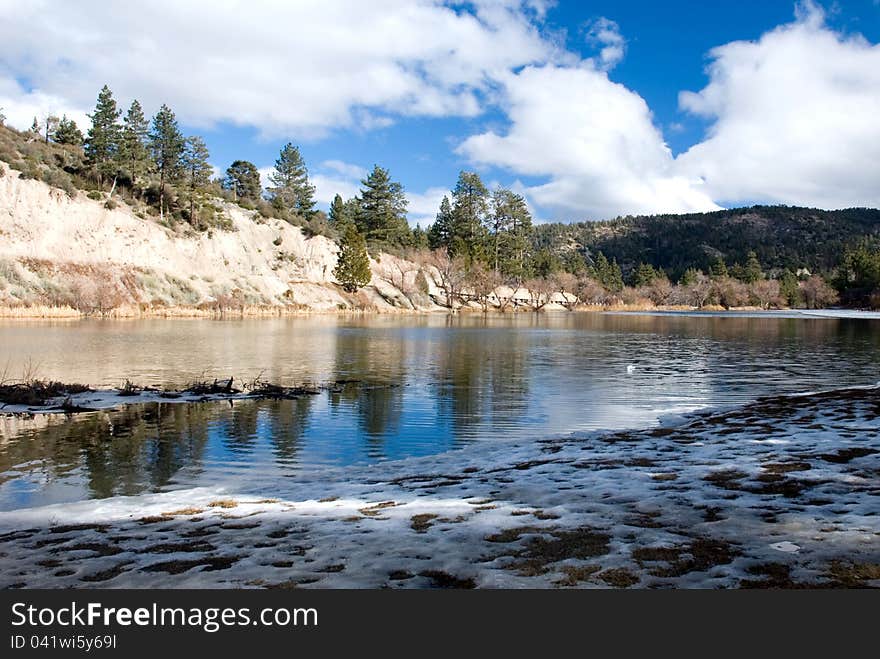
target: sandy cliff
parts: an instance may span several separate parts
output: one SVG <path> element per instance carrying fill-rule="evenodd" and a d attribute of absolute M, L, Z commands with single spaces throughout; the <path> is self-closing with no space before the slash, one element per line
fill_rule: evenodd
<path fill-rule="evenodd" d="M 189 309 L 212 313 L 222 308 L 233 310 L 323 311 L 365 309 L 384 311 L 437 309 L 430 295 L 439 296 L 432 278 L 421 275 L 418 268 L 384 253 L 371 263 L 374 281 L 355 295 L 345 294 L 332 276 L 338 249 L 334 242 L 322 236 L 306 237 L 299 228 L 273 218 L 268 220 L 232 204 L 222 204 L 222 211 L 231 221 L 233 231 L 214 230 L 197 233 L 184 224 L 171 229 L 158 223 L 155 218 L 140 218 L 122 203 L 112 210 L 80 193 L 74 198 L 39 181 L 22 179 L 4 163 L 0 167 L 0 307 L 69 307 L 88 311 L 132 313 L 179 313 Z"/>

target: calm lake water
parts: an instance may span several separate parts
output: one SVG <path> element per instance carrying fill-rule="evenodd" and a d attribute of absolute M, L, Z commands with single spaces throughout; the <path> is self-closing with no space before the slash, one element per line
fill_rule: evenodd
<path fill-rule="evenodd" d="M 295 478 L 298 470 L 330 464 L 345 465 L 432 454 L 472 443 L 517 438 L 535 438 L 600 428 L 640 427 L 656 423 L 659 416 L 712 405 L 740 403 L 760 395 L 875 383 L 880 379 L 880 320 L 793 317 L 785 314 L 723 315 L 552 313 L 490 316 L 313 317 L 246 320 L 158 320 L 53 322 L 0 322 L 0 370 L 15 378 L 28 369 L 40 377 L 114 388 L 125 381 L 178 388 L 202 378 L 262 379 L 284 385 L 358 379 L 339 393 L 326 393 L 297 400 L 133 405 L 121 411 L 41 418 L 36 425 L 0 418 L 0 510 L 50 503 L 198 486 L 225 486 L 238 491 L 271 492 L 281 478 Z"/>

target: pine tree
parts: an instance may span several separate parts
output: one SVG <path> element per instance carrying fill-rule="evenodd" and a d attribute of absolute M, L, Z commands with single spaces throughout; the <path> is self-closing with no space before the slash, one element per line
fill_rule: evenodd
<path fill-rule="evenodd" d="M 524 198 L 508 189 L 500 188 L 492 194 L 491 214 L 489 216 L 489 229 L 492 239 L 494 269 L 518 280 L 526 276 L 524 265 L 532 227 L 531 216 Z"/>
<path fill-rule="evenodd" d="M 83 135 L 74 120 L 70 119 L 63 115 L 54 133 L 54 140 L 57 144 L 80 146 L 83 141 Z"/>
<path fill-rule="evenodd" d="M 190 223 L 198 229 L 198 223 L 195 216 L 195 195 L 197 190 L 207 185 L 210 179 L 212 168 L 208 161 L 210 154 L 202 138 L 197 136 L 186 137 L 184 150 L 182 156 L 182 164 L 190 198 L 189 215 Z"/>
<path fill-rule="evenodd" d="M 360 211 L 355 219 L 359 230 L 369 240 L 390 245 L 407 246 L 412 238 L 406 218 L 407 199 L 401 184 L 391 180 L 388 170 L 375 165 L 373 170 L 362 182 L 363 187 L 360 197 Z"/>
<path fill-rule="evenodd" d="M 633 274 L 633 286 L 638 287 L 643 287 L 648 286 L 654 282 L 659 276 L 658 272 L 654 268 L 652 264 L 640 263 Z"/>
<path fill-rule="evenodd" d="M 743 280 L 747 283 L 752 283 L 764 279 L 764 274 L 762 270 L 760 262 L 758 261 L 756 253 L 753 251 L 748 251 L 747 260 L 743 273 Z"/>
<path fill-rule="evenodd" d="M 452 209 L 448 196 L 444 195 L 434 222 L 429 228 L 428 233 L 428 242 L 431 249 L 450 248 L 452 240 L 452 224 L 453 222 Z"/>
<path fill-rule="evenodd" d="M 120 138 L 120 128 L 118 122 L 120 112 L 108 86 L 104 85 L 98 96 L 95 111 L 89 116 L 93 124 L 88 131 L 85 141 L 85 153 L 88 163 L 96 168 L 101 182 L 106 178 L 116 175 L 118 170 L 116 160 Z"/>
<path fill-rule="evenodd" d="M 799 306 L 801 302 L 801 296 L 796 275 L 790 270 L 786 269 L 783 274 L 780 280 L 780 294 L 790 308 L 795 308 Z"/>
<path fill-rule="evenodd" d="M 728 276 L 728 270 L 724 259 L 719 255 L 710 266 L 709 271 L 709 275 L 714 279 L 724 278 Z"/>
<path fill-rule="evenodd" d="M 452 219 L 452 238 L 450 250 L 453 254 L 466 256 L 469 261 L 484 260 L 486 231 L 484 224 L 488 214 L 489 192 L 477 173 L 462 171 L 453 190 Z"/>
<path fill-rule="evenodd" d="M 174 181 L 179 178 L 181 171 L 181 159 L 184 150 L 185 140 L 178 127 L 175 115 L 169 107 L 163 104 L 153 119 L 149 136 L 150 142 L 150 148 L 155 166 L 160 176 L 160 217 L 164 217 L 165 183 Z"/>
<path fill-rule="evenodd" d="M 29 131 L 39 137 L 41 131 L 39 119 L 35 116 L 33 120 L 32 126 L 30 127 Z"/>
<path fill-rule="evenodd" d="M 688 286 L 696 283 L 703 275 L 702 271 L 695 268 L 687 268 L 683 274 L 678 283 L 683 286 Z"/>
<path fill-rule="evenodd" d="M 314 200 L 315 188 L 309 181 L 307 168 L 298 148 L 289 142 L 281 149 L 279 157 L 276 161 L 274 170 L 269 176 L 269 181 L 274 185 L 268 188 L 269 198 L 275 203 L 283 208 L 293 211 L 308 221 L 316 213 Z"/>
<path fill-rule="evenodd" d="M 134 100 L 131 104 L 124 118 L 120 141 L 119 156 L 120 167 L 126 171 L 133 183 L 146 174 L 150 166 L 147 144 L 149 137 L 149 124 L 144 115 L 142 107 L 138 101 Z"/>
<path fill-rule="evenodd" d="M 329 220 L 331 224 L 340 236 L 344 233 L 346 226 L 354 223 L 353 210 L 355 206 L 351 201 L 345 203 L 339 194 L 336 194 L 330 206 Z"/>
<path fill-rule="evenodd" d="M 342 236 L 337 264 L 332 273 L 347 292 L 354 292 L 359 288 L 368 284 L 371 279 L 371 274 L 365 239 L 360 233 L 354 223 L 348 223 Z"/>
<path fill-rule="evenodd" d="M 232 191 L 238 201 L 256 202 L 260 199 L 262 191 L 260 176 L 259 172 L 254 164 L 248 161 L 236 160 L 227 168 L 222 185 L 224 189 Z"/>
<path fill-rule="evenodd" d="M 412 246 L 417 249 L 422 250 L 429 248 L 429 240 L 427 232 L 418 224 L 412 231 Z"/>

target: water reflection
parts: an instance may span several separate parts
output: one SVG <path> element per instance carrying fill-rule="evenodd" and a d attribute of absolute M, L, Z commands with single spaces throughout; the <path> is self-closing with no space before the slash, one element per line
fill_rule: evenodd
<path fill-rule="evenodd" d="M 45 377 L 101 383 L 121 382 L 127 377 L 147 383 L 180 386 L 205 372 L 271 380 L 284 383 L 353 381 L 340 389 L 295 400 L 242 401 L 222 403 L 134 405 L 118 411 L 30 420 L 0 418 L 0 508 L 7 509 L 91 497 L 97 498 L 202 485 L 223 485 L 263 492 L 304 466 L 350 464 L 440 452 L 471 442 L 651 424 L 662 414 L 708 405 L 737 403 L 760 395 L 876 382 L 880 336 L 873 321 L 772 317 L 713 317 L 551 314 L 545 315 L 385 318 L 318 318 L 230 322 L 176 321 L 103 322 L 67 324 L 0 324 L 0 362 L 32 356 Z"/>

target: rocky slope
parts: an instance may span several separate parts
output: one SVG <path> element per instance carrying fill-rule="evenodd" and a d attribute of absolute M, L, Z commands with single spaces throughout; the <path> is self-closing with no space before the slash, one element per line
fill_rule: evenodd
<path fill-rule="evenodd" d="M 332 274 L 336 261 L 337 245 L 323 236 L 306 237 L 299 228 L 278 220 L 268 220 L 232 204 L 217 203 L 231 222 L 232 231 L 194 232 L 185 225 L 169 228 L 150 218 L 140 217 L 122 203 L 113 210 L 79 192 L 73 199 L 63 191 L 34 180 L 22 179 L 17 171 L 0 162 L 0 306 L 17 315 L 41 315 L 32 310 L 67 309 L 71 314 L 95 312 L 122 315 L 183 313 L 317 311 L 350 310 L 398 311 L 438 309 L 432 299 L 440 296 L 430 273 L 421 274 L 418 267 L 383 253 L 371 262 L 373 282 L 355 295 L 347 295 L 336 283 Z"/>

